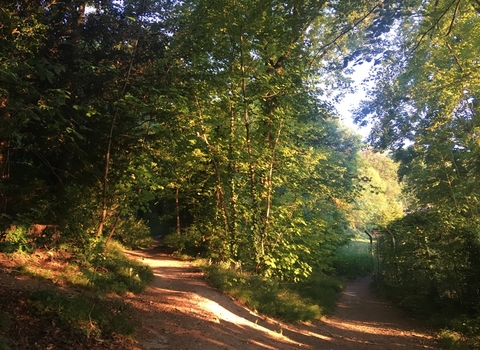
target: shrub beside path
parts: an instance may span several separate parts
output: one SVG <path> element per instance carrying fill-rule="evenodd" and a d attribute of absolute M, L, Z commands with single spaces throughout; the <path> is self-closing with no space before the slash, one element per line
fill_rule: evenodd
<path fill-rule="evenodd" d="M 136 334 L 137 345 L 135 349 L 144 350 L 218 350 L 256 349 L 262 350 L 325 349 L 337 350 L 352 349 L 390 350 L 440 349 L 433 334 L 422 328 L 420 324 L 414 320 L 406 318 L 390 304 L 375 297 L 370 291 L 370 278 L 363 278 L 350 283 L 342 293 L 334 314 L 324 320 L 308 324 L 286 324 L 252 312 L 206 284 L 200 270 L 187 262 L 178 260 L 163 252 L 158 248 L 127 253 L 151 266 L 155 274 L 155 279 L 145 292 L 139 295 L 129 295 L 124 300 L 132 305 L 136 318 L 142 323 Z"/>

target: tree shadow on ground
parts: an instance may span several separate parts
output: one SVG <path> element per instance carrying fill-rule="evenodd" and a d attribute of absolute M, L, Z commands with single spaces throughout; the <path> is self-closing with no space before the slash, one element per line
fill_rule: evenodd
<path fill-rule="evenodd" d="M 370 291 L 368 279 L 360 280 L 353 283 L 342 293 L 336 312 L 324 321 L 307 324 L 287 324 L 256 314 L 206 284 L 200 269 L 193 267 L 190 263 L 178 260 L 162 251 L 161 247 L 129 253 L 133 256 L 152 266 L 156 278 L 145 292 L 138 296 L 130 296 L 127 301 L 133 304 L 143 324 L 137 335 L 141 349 L 151 350 L 156 349 L 256 349 L 356 349 L 392 350 L 417 349 L 439 349 L 432 337 L 417 330 L 418 325 L 412 320 L 405 319 L 398 311 L 389 304 L 376 298 Z"/>

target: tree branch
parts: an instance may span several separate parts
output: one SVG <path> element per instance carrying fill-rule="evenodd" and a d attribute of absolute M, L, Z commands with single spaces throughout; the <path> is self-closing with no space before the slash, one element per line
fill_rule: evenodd
<path fill-rule="evenodd" d="M 452 18 L 449 28 L 448 32 L 447 32 L 446 36 L 449 36 L 452 30 L 454 22 L 458 13 L 459 8 L 461 1 L 462 0 L 458 0 Z"/>
<path fill-rule="evenodd" d="M 453 52 L 453 50 L 450 44 L 448 42 L 446 45 L 453 56 L 456 62 L 460 69 L 460 71 L 463 71 L 463 69 L 458 58 Z"/>
<path fill-rule="evenodd" d="M 418 48 L 423 41 L 427 34 L 434 30 L 435 26 L 437 25 L 450 9 L 455 2 L 454 0 L 446 9 L 435 21 L 425 33 L 424 32 L 420 38 L 420 39 L 414 47 L 407 55 L 407 56 L 411 56 Z"/>
<path fill-rule="evenodd" d="M 344 30 L 332 40 L 321 47 L 320 47 L 315 55 L 310 62 L 309 66 L 310 65 L 315 61 L 319 54 L 321 52 L 337 42 L 339 39 L 351 31 L 361 23 L 376 10 L 379 6 L 380 5 L 375 5 L 372 9 L 365 14 L 362 18 L 355 22 L 354 23 L 353 25 L 348 28 Z M 323 53 L 320 57 L 324 57 Z"/>

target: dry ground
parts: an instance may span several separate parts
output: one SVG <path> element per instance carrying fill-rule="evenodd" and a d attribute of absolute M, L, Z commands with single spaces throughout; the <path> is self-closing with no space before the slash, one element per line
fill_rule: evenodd
<path fill-rule="evenodd" d="M 413 320 L 404 317 L 401 312 L 388 303 L 377 298 L 370 292 L 370 278 L 360 279 L 349 284 L 342 294 L 335 313 L 321 322 L 309 324 L 285 324 L 256 314 L 205 284 L 201 271 L 187 262 L 180 261 L 167 254 L 163 254 L 158 248 L 148 250 L 129 252 L 131 256 L 142 260 L 153 268 L 155 275 L 153 283 L 140 295 L 126 297 L 126 301 L 134 306 L 136 317 L 141 319 L 142 325 L 136 335 L 137 349 L 146 350 L 166 349 L 171 350 L 228 350 L 245 349 L 262 350 L 325 349 L 337 350 L 352 349 L 393 350 L 439 349 L 434 336 Z"/>
<path fill-rule="evenodd" d="M 395 307 L 371 294 L 369 278 L 363 278 L 349 284 L 341 296 L 334 314 L 320 322 L 309 324 L 285 324 L 256 314 L 206 284 L 200 270 L 187 262 L 178 260 L 157 247 L 128 253 L 132 257 L 139 259 L 151 266 L 155 274 L 155 279 L 143 294 L 137 295 L 130 294 L 121 298 L 130 305 L 130 316 L 141 324 L 137 331 L 133 342 L 114 338 L 104 342 L 80 337 L 76 333 L 62 331 L 57 328 L 54 321 L 39 317 L 30 311 L 22 296 L 27 290 L 47 288 L 62 288 L 67 293 L 80 293 L 67 287 L 12 274 L 14 263 L 1 253 L 0 259 L 0 311 L 9 314 L 13 323 L 5 337 L 16 340 L 13 350 L 46 349 L 76 349 L 175 350 L 269 350 L 320 349 L 342 350 L 347 349 L 392 350 L 439 349 L 434 336 L 415 321 L 404 317 Z M 39 263 L 52 270 L 63 268 L 53 260 L 39 257 Z"/>

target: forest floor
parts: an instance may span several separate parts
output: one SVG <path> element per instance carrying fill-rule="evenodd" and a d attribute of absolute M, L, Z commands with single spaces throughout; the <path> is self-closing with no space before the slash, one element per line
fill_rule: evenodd
<path fill-rule="evenodd" d="M 12 262 L 2 254 L 0 261 L 0 311 L 9 315 L 12 324 L 6 336 L 17 344 L 11 349 L 62 349 L 189 350 L 235 350 L 239 349 L 260 350 L 324 349 L 335 350 L 353 349 L 386 350 L 440 349 L 432 332 L 427 330 L 417 321 L 407 318 L 396 308 L 375 296 L 370 289 L 371 278 L 363 278 L 349 283 L 341 295 L 335 313 L 321 321 L 310 323 L 287 324 L 256 314 L 206 284 L 201 270 L 188 262 L 179 260 L 163 251 L 159 246 L 154 248 L 128 252 L 129 256 L 141 260 L 152 267 L 156 278 L 143 293 L 136 295 L 130 293 L 120 298 L 129 305 L 129 316 L 135 324 L 139 323 L 133 341 L 121 337 L 99 342 L 92 337 L 87 339 L 80 337 L 76 332 L 60 330 L 52 319 L 35 314 L 28 309 L 28 291 L 46 288 L 62 288 L 58 285 L 52 286 L 47 282 L 17 275 L 11 272 Z M 64 293 L 80 293 L 67 287 Z"/>
<path fill-rule="evenodd" d="M 404 316 L 398 309 L 374 295 L 370 288 L 371 278 L 367 277 L 349 283 L 341 295 L 335 313 L 321 321 L 307 324 L 287 324 L 256 314 L 206 284 L 200 270 L 188 262 L 178 260 L 163 252 L 158 247 L 148 250 L 129 252 L 130 256 L 140 259 L 145 263 L 151 266 L 155 274 L 155 279 L 143 294 L 128 296 L 125 301 L 131 304 L 142 324 L 136 333 L 137 349 L 146 350 L 218 350 L 254 349 L 265 350 L 318 349 L 340 350 L 351 349 L 391 350 L 410 349 L 440 349 L 434 334 L 423 327 L 419 322 Z"/>

